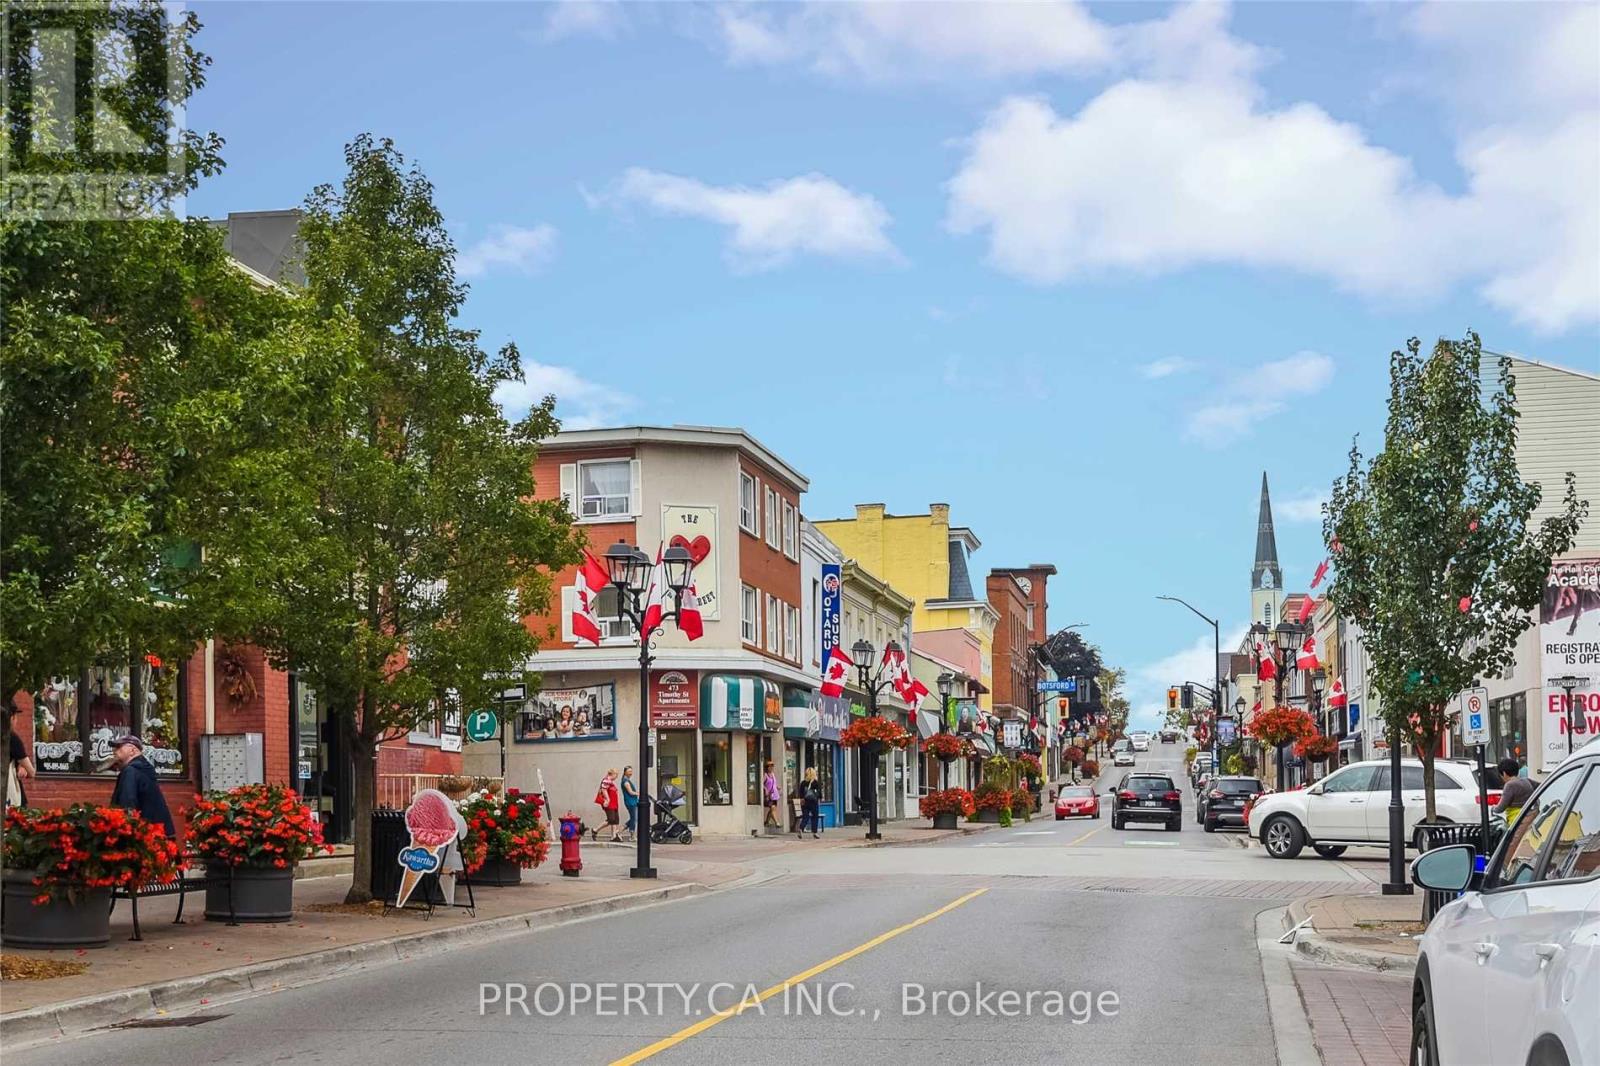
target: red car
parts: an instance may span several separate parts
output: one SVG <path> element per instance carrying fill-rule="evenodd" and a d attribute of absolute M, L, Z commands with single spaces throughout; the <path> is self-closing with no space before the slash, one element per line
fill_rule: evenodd
<path fill-rule="evenodd" d="M 1055 805 L 1055 814 L 1057 821 L 1072 816 L 1086 816 L 1096 819 L 1100 818 L 1100 808 L 1099 799 L 1092 787 L 1085 785 L 1063 787 L 1058 794 Z"/>

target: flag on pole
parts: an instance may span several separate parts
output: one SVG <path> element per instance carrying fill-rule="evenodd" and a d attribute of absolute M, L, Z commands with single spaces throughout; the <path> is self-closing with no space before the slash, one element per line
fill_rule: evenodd
<path fill-rule="evenodd" d="M 1317 588 L 1326 576 L 1329 569 L 1329 562 L 1325 558 L 1317 567 L 1310 585 L 1311 590 Z"/>
<path fill-rule="evenodd" d="M 660 545 L 652 568 L 644 605 L 641 638 L 645 639 L 661 626 L 664 611 L 663 602 L 663 594 L 665 587 L 665 573 L 662 561 L 662 551 Z"/>
<path fill-rule="evenodd" d="M 1328 702 L 1330 707 L 1343 707 L 1347 705 L 1347 695 L 1341 679 L 1335 679 L 1329 691 Z"/>
<path fill-rule="evenodd" d="M 683 593 L 678 599 L 678 609 L 677 624 L 680 631 L 691 641 L 698 640 L 703 634 L 703 619 L 700 610 L 691 567 L 688 583 Z"/>
<path fill-rule="evenodd" d="M 1261 644 L 1257 642 L 1256 649 L 1258 664 L 1257 676 L 1262 680 L 1273 680 L 1276 675 L 1276 664 L 1274 658 L 1266 652 Z"/>
<path fill-rule="evenodd" d="M 854 665 L 842 649 L 837 646 L 830 650 L 824 669 L 820 691 L 821 695 L 832 698 L 837 698 L 842 696 L 849 669 Z"/>
<path fill-rule="evenodd" d="M 1318 601 L 1316 597 L 1307 596 L 1303 602 L 1297 618 L 1297 622 L 1302 625 L 1306 624 L 1317 606 Z"/>
<path fill-rule="evenodd" d="M 1320 664 L 1315 648 L 1315 638 L 1309 635 L 1297 656 L 1296 665 L 1300 670 L 1316 670 Z"/>
<path fill-rule="evenodd" d="M 576 575 L 574 603 L 570 627 L 575 639 L 598 645 L 602 635 L 595 609 L 598 596 L 609 583 L 609 573 L 605 565 L 585 548 L 583 560 Z"/>

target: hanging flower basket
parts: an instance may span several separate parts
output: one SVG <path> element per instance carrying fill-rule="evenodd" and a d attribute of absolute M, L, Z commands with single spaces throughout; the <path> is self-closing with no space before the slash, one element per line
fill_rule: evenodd
<path fill-rule="evenodd" d="M 1275 747 L 1313 737 L 1317 732 L 1315 718 L 1308 712 L 1301 709 L 1285 707 L 1273 707 L 1257 714 L 1246 728 L 1247 734 L 1264 745 Z"/>
<path fill-rule="evenodd" d="M 1085 758 L 1085 753 L 1083 749 L 1076 745 L 1071 745 L 1064 750 L 1063 756 L 1069 764 L 1076 766 L 1082 763 Z"/>
<path fill-rule="evenodd" d="M 1030 753 L 1024 753 L 1019 755 L 1016 761 L 1025 777 L 1034 781 L 1042 780 L 1043 770 L 1041 762 L 1037 756 Z"/>
<path fill-rule="evenodd" d="M 923 748 L 926 754 L 940 759 L 947 762 L 959 757 L 967 744 L 961 737 L 951 733 L 938 733 L 927 738 L 923 743 Z"/>
<path fill-rule="evenodd" d="M 873 716 L 863 716 L 856 719 L 840 733 L 839 743 L 847 747 L 874 749 L 867 746 L 874 743 L 903 750 L 915 740 L 912 735 L 892 720 Z"/>
<path fill-rule="evenodd" d="M 1326 761 L 1337 753 L 1339 746 L 1336 738 L 1325 736 L 1317 736 L 1297 741 L 1293 749 L 1295 755 L 1308 761 L 1320 763 Z"/>

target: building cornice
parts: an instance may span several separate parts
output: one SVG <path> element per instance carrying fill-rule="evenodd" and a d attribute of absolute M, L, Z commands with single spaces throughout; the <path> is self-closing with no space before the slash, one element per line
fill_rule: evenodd
<path fill-rule="evenodd" d="M 554 452 L 575 448 L 612 445 L 664 444 L 686 446 L 733 448 L 762 464 L 787 479 L 802 493 L 810 487 L 808 478 L 781 459 L 763 444 L 740 428 L 677 425 L 673 426 L 639 426 L 562 431 L 542 444 L 541 451 Z"/>
<path fill-rule="evenodd" d="M 697 670 L 716 673 L 741 673 L 761 675 L 784 683 L 815 687 L 819 680 L 816 676 L 791 665 L 748 652 L 731 649 L 660 648 L 653 653 L 652 670 Z M 566 672 L 636 672 L 639 667 L 637 646 L 619 645 L 615 647 L 560 649 L 535 653 L 527 662 L 526 669 L 547 674 Z"/>

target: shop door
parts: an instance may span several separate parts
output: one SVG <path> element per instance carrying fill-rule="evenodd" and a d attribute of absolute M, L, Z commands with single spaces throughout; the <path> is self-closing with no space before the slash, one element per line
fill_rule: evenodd
<path fill-rule="evenodd" d="M 656 756 L 656 780 L 651 800 L 661 797 L 664 785 L 671 783 L 684 792 L 684 802 L 675 811 L 676 817 L 687 823 L 696 824 L 698 796 L 696 763 L 697 751 L 697 732 L 693 730 L 659 730 L 658 735 L 658 748 Z M 650 820 L 654 821 L 653 811 Z"/>
<path fill-rule="evenodd" d="M 323 827 L 324 840 L 330 843 L 343 843 L 352 840 L 353 770 L 338 721 L 330 715 L 325 702 L 313 688 L 300 682 L 297 676 L 291 674 L 291 740 L 295 757 L 293 767 L 294 786 L 317 815 Z"/>

